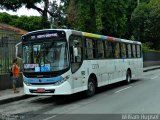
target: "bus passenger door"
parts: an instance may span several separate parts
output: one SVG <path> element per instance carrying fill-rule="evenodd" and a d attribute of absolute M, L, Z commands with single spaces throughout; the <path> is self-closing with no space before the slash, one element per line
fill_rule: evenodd
<path fill-rule="evenodd" d="M 73 84 L 72 82 L 73 85 L 72 87 L 74 90 L 74 92 L 82 91 L 82 78 L 83 76 L 81 75 L 82 67 L 82 40 L 81 36 L 71 35 L 69 39 L 70 41 L 70 58 L 71 66 L 72 78 L 73 82 L 72 80 Z"/>

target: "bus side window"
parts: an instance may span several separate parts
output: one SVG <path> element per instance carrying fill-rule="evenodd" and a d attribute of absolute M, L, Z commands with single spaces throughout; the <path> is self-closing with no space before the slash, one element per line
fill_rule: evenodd
<path fill-rule="evenodd" d="M 114 43 L 114 57 L 116 58 L 120 58 L 120 48 L 119 43 Z"/>
<path fill-rule="evenodd" d="M 127 44 L 127 57 L 130 58 L 132 57 L 131 52 L 131 44 Z"/>
<path fill-rule="evenodd" d="M 136 56 L 136 51 L 135 46 L 136 45 L 132 44 L 132 57 L 135 58 Z"/>
<path fill-rule="evenodd" d="M 86 40 L 85 44 L 86 42 L 85 47 L 86 51 L 85 52 L 85 57 L 88 59 L 93 59 L 93 55 L 94 57 L 93 52 L 93 47 L 94 43 L 93 43 L 92 39 L 86 38 Z"/>
<path fill-rule="evenodd" d="M 105 58 L 109 58 L 108 47 L 108 41 L 104 41 L 104 47 L 105 51 L 104 54 Z"/>
<path fill-rule="evenodd" d="M 121 56 L 122 58 L 126 58 L 126 44 L 125 43 L 121 43 Z"/>
<path fill-rule="evenodd" d="M 98 56 L 96 57 L 100 58 L 104 58 L 104 48 L 103 41 L 100 40 L 97 42 L 98 46 Z"/>
<path fill-rule="evenodd" d="M 113 42 L 107 41 L 107 43 L 105 47 L 107 51 L 106 52 L 107 53 L 107 58 L 113 58 L 113 50 L 115 49 L 113 48 Z M 106 48 L 107 47 L 107 48 Z"/>
<path fill-rule="evenodd" d="M 136 45 L 137 53 L 137 57 L 140 58 L 141 56 L 141 46 L 140 45 Z"/>

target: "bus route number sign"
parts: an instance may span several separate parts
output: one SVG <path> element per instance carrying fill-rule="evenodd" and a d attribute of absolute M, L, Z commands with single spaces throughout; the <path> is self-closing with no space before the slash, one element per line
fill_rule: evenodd
<path fill-rule="evenodd" d="M 59 33 L 48 33 L 44 34 L 32 35 L 30 38 L 31 40 L 38 39 L 51 38 L 55 38 L 59 37 L 58 34 Z"/>

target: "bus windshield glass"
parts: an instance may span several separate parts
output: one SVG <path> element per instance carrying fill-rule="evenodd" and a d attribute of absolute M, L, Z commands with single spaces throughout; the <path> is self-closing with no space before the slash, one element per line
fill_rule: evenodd
<path fill-rule="evenodd" d="M 36 41 L 24 44 L 23 47 L 23 61 L 24 65 L 23 67 L 25 72 L 47 72 L 58 71 L 63 70 L 69 67 L 67 44 L 67 42 L 63 40 L 64 41 L 59 41 L 45 40 L 42 42 L 36 42 Z"/>

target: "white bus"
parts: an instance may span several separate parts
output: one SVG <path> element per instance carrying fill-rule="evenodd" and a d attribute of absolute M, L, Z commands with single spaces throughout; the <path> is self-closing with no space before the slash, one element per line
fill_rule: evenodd
<path fill-rule="evenodd" d="M 95 95 L 96 88 L 117 82 L 125 80 L 129 82 L 133 79 L 141 75 L 143 71 L 143 64 L 141 48 L 141 43 L 136 41 L 132 41 L 123 39 L 100 35 L 84 32 L 66 29 L 49 29 L 45 30 L 41 30 L 30 32 L 22 36 L 22 53 L 23 65 L 24 93 L 31 95 L 67 95 L 83 91 L 89 96 Z"/>

